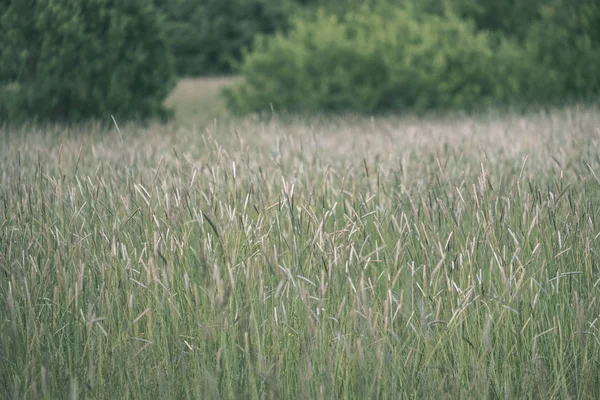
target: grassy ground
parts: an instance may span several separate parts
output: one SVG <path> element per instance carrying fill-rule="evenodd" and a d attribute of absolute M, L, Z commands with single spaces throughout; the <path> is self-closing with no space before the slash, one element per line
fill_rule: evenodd
<path fill-rule="evenodd" d="M 546 114 L 463 119 L 355 118 L 294 121 L 221 120 L 206 126 L 121 126 L 121 134 L 96 128 L 59 128 L 1 133 L 0 158 L 0 398 L 307 398 L 600 398 L 600 273 L 600 112 L 595 108 L 570 108 Z"/>
<path fill-rule="evenodd" d="M 166 101 L 166 105 L 175 111 L 176 121 L 181 124 L 202 124 L 216 118 L 223 118 L 227 116 L 225 103 L 220 93 L 223 88 L 234 83 L 234 78 L 208 78 L 196 79 L 190 78 L 180 80 L 176 87 Z"/>

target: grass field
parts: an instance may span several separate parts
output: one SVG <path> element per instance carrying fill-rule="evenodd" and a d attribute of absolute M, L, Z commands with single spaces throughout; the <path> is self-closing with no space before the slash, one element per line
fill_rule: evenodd
<path fill-rule="evenodd" d="M 425 119 L 411 118 L 227 119 L 209 123 L 143 127 L 120 126 L 121 133 L 92 126 L 75 128 L 32 128 L 1 132 L 0 154 L 0 398 L 188 399 L 201 398 L 301 399 L 362 398 L 600 398 L 600 111 L 591 106 L 537 114 Z"/>
<path fill-rule="evenodd" d="M 216 118 L 223 118 L 227 117 L 227 113 L 225 101 L 221 95 L 221 90 L 234 82 L 234 78 L 220 77 L 221 78 L 185 79 L 181 79 L 165 102 L 167 106 L 175 111 L 175 118 L 177 123 L 186 125 L 203 124 Z"/>

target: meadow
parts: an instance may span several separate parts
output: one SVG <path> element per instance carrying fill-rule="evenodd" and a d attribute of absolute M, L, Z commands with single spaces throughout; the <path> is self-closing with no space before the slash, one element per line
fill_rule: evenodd
<path fill-rule="evenodd" d="M 0 397 L 36 399 L 72 398 L 145 399 L 247 398 L 252 399 L 411 398 L 600 398 L 600 110 L 595 106 L 575 106 L 545 112 L 484 114 L 476 116 L 377 117 L 233 118 L 220 110 L 213 80 L 202 105 L 182 87 L 169 101 L 178 108 L 177 124 L 105 128 L 98 125 L 0 128 Z"/>

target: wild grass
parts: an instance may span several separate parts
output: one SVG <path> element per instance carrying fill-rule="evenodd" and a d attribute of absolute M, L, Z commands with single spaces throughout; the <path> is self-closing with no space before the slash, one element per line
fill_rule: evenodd
<path fill-rule="evenodd" d="M 244 119 L 212 124 L 204 130 L 171 126 L 121 127 L 121 134 L 92 128 L 5 130 L 0 137 L 0 398 L 105 398 L 109 399 L 194 398 L 590 398 L 600 398 L 600 265 L 600 111 L 582 106 L 538 114 L 455 119 L 359 118 L 294 121 Z"/>

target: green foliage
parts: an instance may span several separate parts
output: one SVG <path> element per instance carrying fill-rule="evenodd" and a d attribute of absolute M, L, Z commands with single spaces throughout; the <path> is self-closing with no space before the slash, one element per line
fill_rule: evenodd
<path fill-rule="evenodd" d="M 158 5 L 165 15 L 167 36 L 176 61 L 176 70 L 179 75 L 191 76 L 222 73 L 230 73 L 232 64 L 240 60 L 242 48 L 250 46 L 255 36 L 260 33 L 267 34 L 286 29 L 291 12 L 291 3 L 287 1 L 249 0 L 159 0 Z"/>
<path fill-rule="evenodd" d="M 362 11 L 348 13 L 340 19 L 320 13 L 315 20 L 298 22 L 288 36 L 263 37 L 256 42 L 255 51 L 246 55 L 241 71 L 246 81 L 226 92 L 232 109 L 242 112 L 256 111 L 268 108 L 270 104 L 279 109 L 298 111 L 346 111 L 373 112 L 381 110 L 465 109 L 509 98 L 518 87 L 511 82 L 510 75 L 498 73 L 503 69 L 507 71 L 506 58 L 495 55 L 486 34 L 474 32 L 471 26 L 454 16 L 416 15 L 412 11 L 391 7 L 379 7 L 373 12 Z M 509 53 L 505 43 L 502 54 Z"/>
<path fill-rule="evenodd" d="M 344 7 L 341 2 L 327 1 L 327 12 L 322 9 L 314 17 L 306 17 L 297 22 L 289 34 L 257 39 L 254 52 L 247 53 L 240 70 L 246 80 L 226 93 L 231 108 L 238 112 L 251 112 L 275 108 L 294 112 L 331 111 L 352 111 L 363 112 L 446 109 L 470 110 L 491 105 L 555 104 L 575 100 L 597 98 L 600 93 L 600 18 L 600 4 L 592 0 L 580 0 L 574 3 L 563 0 L 539 0 L 514 4 L 510 1 L 467 0 L 427 1 L 421 2 L 406 0 L 391 2 L 373 0 L 368 7 Z"/>
<path fill-rule="evenodd" d="M 559 104 L 571 100 L 587 100 L 597 98 L 600 94 L 600 52 L 600 4 L 595 0 L 579 0 L 575 1 L 555 0 L 537 0 L 525 1 L 503 0 L 449 0 L 445 2 L 426 1 L 420 6 L 422 10 L 442 14 L 449 10 L 474 23 L 478 31 L 490 32 L 500 45 L 494 49 L 508 55 L 502 48 L 508 40 L 513 43 L 513 50 L 519 48 L 520 56 L 512 52 L 515 61 L 512 65 L 519 79 L 520 92 L 516 101 Z M 445 5 L 436 9 L 431 6 L 432 2 Z"/>
<path fill-rule="evenodd" d="M 447 7 L 457 13 L 460 17 L 474 22 L 477 30 L 483 30 L 522 41 L 527 35 L 528 30 L 534 23 L 540 19 L 540 8 L 547 4 L 553 0 L 529 0 L 525 1 L 513 0 L 450 0 L 445 2 Z"/>
<path fill-rule="evenodd" d="M 143 118 L 167 115 L 162 102 L 173 86 L 173 72 L 172 61 L 162 32 L 160 18 L 152 4 L 143 0 L 91 0 L 84 2 L 77 0 L 21 0 L 4 2 L 0 17 L 0 22 L 3 34 L 0 38 L 0 49 L 2 53 L 0 60 L 0 118 L 11 120 L 37 118 L 41 120 L 79 120 L 89 118 L 110 118 L 111 114 L 120 119 Z"/>
<path fill-rule="evenodd" d="M 541 18 L 528 32 L 526 43 L 527 54 L 536 68 L 536 73 L 531 74 L 527 95 L 532 98 L 544 98 L 554 102 L 559 102 L 564 98 L 572 98 L 597 99 L 600 95 L 600 3 L 593 0 L 579 0 L 574 2 L 563 0 L 554 0 L 552 4 L 541 8 Z"/>

